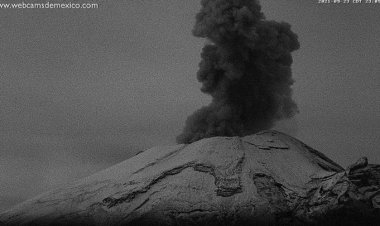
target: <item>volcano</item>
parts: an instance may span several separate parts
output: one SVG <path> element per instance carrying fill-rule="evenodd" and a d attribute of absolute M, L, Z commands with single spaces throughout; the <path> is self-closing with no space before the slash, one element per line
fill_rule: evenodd
<path fill-rule="evenodd" d="M 375 224 L 380 218 L 380 165 L 368 164 L 367 158 L 363 158 L 348 168 L 344 169 L 321 153 L 292 137 L 276 131 L 264 131 L 253 135 L 242 137 L 216 137 L 203 139 L 193 143 L 162 147 L 155 147 L 142 152 L 127 160 L 107 169 L 58 189 L 43 194 L 18 205 L 0 215 L 0 225 L 160 225 L 337 225 L 348 225 Z"/>

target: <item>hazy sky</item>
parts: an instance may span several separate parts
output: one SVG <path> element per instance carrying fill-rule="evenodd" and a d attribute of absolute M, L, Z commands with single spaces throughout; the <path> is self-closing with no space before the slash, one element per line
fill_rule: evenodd
<path fill-rule="evenodd" d="M 176 135 L 180 133 L 187 116 L 211 100 L 199 91 L 200 86 L 196 78 L 201 49 L 205 41 L 191 36 L 195 15 L 200 7 L 199 1 L 189 0 L 117 0 L 111 1 L 101 1 L 100 9 L 86 10 L 37 10 L 28 9 L 20 10 L 0 9 L 0 211 L 44 191 L 90 174 L 126 159 L 141 150 L 157 145 L 174 144 Z M 294 55 L 293 76 L 296 81 L 294 88 L 294 96 L 301 112 L 292 120 L 280 123 L 278 129 L 293 135 L 314 148 L 322 152 L 345 167 L 362 156 L 368 156 L 371 162 L 380 164 L 380 40 L 380 4 L 368 5 L 362 4 L 321 5 L 315 0 L 262 0 L 263 11 L 268 19 L 289 22 L 299 37 L 301 48 Z"/>

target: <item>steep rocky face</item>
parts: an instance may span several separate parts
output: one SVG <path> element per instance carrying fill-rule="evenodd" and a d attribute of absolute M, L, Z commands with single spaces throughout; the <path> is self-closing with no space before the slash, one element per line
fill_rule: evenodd
<path fill-rule="evenodd" d="M 1 214 L 0 221 L 7 225 L 195 225 L 294 225 L 317 224 L 332 225 L 345 223 L 353 225 L 364 224 L 375 224 L 380 218 L 380 165 L 368 165 L 367 159 L 363 158 L 345 170 L 322 154 L 293 138 L 275 131 L 266 131 L 254 135 L 243 137 L 218 137 L 206 139 L 187 145 L 153 148 L 145 151 L 117 165 L 74 183 L 66 187 L 43 194 Z"/>

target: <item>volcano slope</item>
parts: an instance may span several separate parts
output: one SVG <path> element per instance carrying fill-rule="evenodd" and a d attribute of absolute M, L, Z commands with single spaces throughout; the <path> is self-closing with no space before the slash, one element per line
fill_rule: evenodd
<path fill-rule="evenodd" d="M 0 224 L 9 225 L 323 225 L 377 225 L 380 219 L 380 165 L 370 165 L 364 157 L 348 168 L 344 169 L 322 154 L 294 138 L 276 131 L 265 131 L 245 137 L 216 137 L 201 140 L 191 144 L 152 148 L 110 168 L 61 188 L 51 191 L 29 200 L 5 212 L 0 215 Z"/>

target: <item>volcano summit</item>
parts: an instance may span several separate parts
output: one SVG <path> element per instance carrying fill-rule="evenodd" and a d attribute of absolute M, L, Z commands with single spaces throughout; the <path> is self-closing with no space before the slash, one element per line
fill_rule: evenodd
<path fill-rule="evenodd" d="M 321 153 L 311 148 L 294 138 L 276 131 L 266 131 L 244 137 L 217 137 L 204 139 L 187 145 L 183 144 L 165 147 L 157 147 L 144 151 L 129 159 L 110 168 L 73 183 L 66 187 L 54 190 L 27 201 L 0 215 L 0 222 L 6 225 L 168 225 L 313 225 L 319 224 L 332 225 L 345 222 L 357 225 L 363 223 L 370 224 L 379 221 L 380 211 L 380 165 L 369 165 L 365 158 L 345 170 Z"/>

